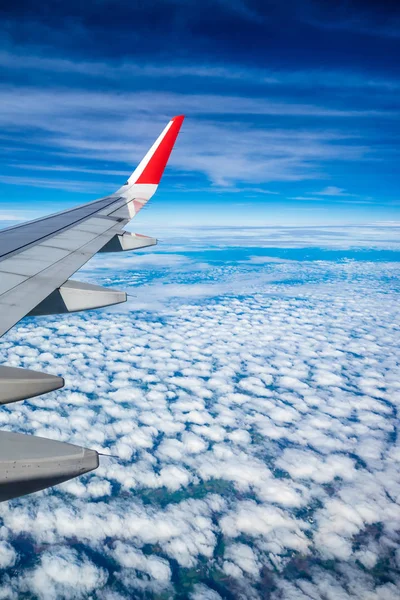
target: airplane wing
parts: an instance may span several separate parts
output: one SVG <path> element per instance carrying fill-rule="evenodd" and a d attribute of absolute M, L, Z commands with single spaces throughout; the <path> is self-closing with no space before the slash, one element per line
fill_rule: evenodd
<path fill-rule="evenodd" d="M 102 307 L 126 301 L 126 293 L 73 280 L 69 278 L 98 252 L 112 252 L 138 249 L 156 244 L 156 239 L 123 231 L 124 227 L 141 209 L 155 193 L 183 122 L 184 116 L 177 116 L 170 121 L 125 184 L 111 195 L 75 208 L 0 231 L 0 337 L 25 316 L 65 313 Z M 0 501 L 37 491 L 97 468 L 99 455 L 95 451 L 38 437 L 8 432 L 0 432 Z M 0 365 L 0 405 L 33 397 L 62 387 L 64 383 L 62 377 Z"/>

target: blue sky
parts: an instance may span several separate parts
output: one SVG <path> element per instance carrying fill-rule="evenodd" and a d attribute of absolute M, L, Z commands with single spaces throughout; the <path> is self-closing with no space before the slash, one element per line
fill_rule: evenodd
<path fill-rule="evenodd" d="M 0 176 L 0 216 L 7 221 L 30 218 L 90 200 L 115 190 L 131 171 L 168 119 L 175 114 L 186 113 L 187 119 L 160 190 L 137 224 L 141 225 L 238 225 L 372 223 L 399 220 L 399 91 L 400 9 L 396 3 L 352 2 L 325 3 L 306 1 L 288 3 L 214 0 L 200 4 L 175 0 L 146 4 L 105 1 L 86 4 L 51 2 L 33 9 L 30 2 L 19 1 L 1 7 L 0 86 L 1 165 Z"/>

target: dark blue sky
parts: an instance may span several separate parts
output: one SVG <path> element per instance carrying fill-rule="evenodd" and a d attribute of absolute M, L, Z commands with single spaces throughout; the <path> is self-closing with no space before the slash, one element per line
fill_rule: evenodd
<path fill-rule="evenodd" d="M 0 53 L 0 122 L 1 128 L 0 215 L 3 219 L 26 218 L 89 200 L 114 190 L 128 175 L 170 116 L 183 112 L 188 116 L 161 189 L 140 222 L 183 224 L 355 223 L 399 220 L 399 110 L 400 3 L 393 2 L 248 1 L 244 0 L 145 2 L 94 1 L 83 3 L 74 1 L 41 3 L 18 1 L 0 9 L 1 34 Z"/>

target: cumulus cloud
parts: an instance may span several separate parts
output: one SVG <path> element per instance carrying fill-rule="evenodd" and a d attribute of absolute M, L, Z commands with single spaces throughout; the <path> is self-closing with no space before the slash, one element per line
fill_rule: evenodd
<path fill-rule="evenodd" d="M 6 541 L 0 541 L 0 568 L 5 569 L 14 566 L 17 558 L 17 554 L 11 544 Z"/>
<path fill-rule="evenodd" d="M 86 598 L 96 590 L 102 588 L 107 580 L 107 574 L 105 570 L 98 567 L 83 554 L 77 552 L 67 547 L 61 547 L 54 551 L 43 551 L 39 564 L 31 571 L 23 574 L 20 581 L 21 591 L 32 593 L 41 598 L 48 600 L 73 597 L 78 598 Z"/>

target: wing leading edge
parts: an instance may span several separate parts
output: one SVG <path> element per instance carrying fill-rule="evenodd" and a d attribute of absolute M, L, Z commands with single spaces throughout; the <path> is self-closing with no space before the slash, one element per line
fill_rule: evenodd
<path fill-rule="evenodd" d="M 141 209 L 155 193 L 175 143 L 184 119 L 183 115 L 172 118 L 126 183 L 111 195 L 75 208 L 0 231 L 0 337 L 28 314 L 51 314 L 96 308 L 126 301 L 125 293 L 71 280 L 70 277 L 96 253 L 132 250 L 156 244 L 156 239 L 125 232 L 123 228 Z M 94 451 L 32 436 L 0 432 L 0 501 L 37 491 L 97 468 L 99 455 Z M 0 405 L 42 394 L 62 386 L 63 380 L 58 377 L 4 366 L 0 366 Z M 49 472 L 39 470 L 46 464 Z M 35 476 L 27 475 L 35 470 Z M 67 457 L 63 463 L 60 456 Z"/>

